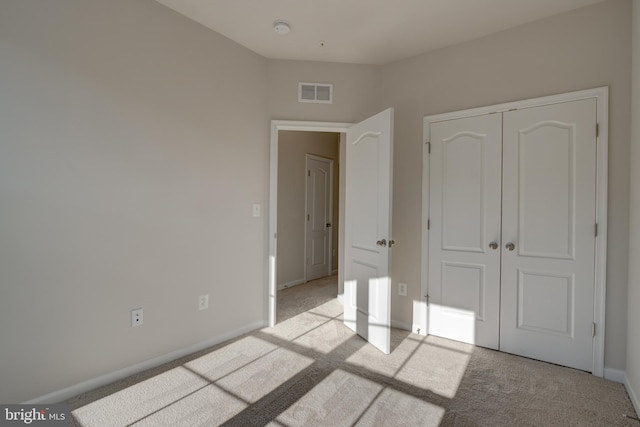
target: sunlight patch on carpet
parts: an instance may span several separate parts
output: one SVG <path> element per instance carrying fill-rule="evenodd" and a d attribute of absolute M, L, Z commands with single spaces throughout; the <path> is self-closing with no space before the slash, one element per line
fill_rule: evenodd
<path fill-rule="evenodd" d="M 364 414 L 356 425 L 361 426 L 379 426 L 392 427 L 394 426 L 403 427 L 411 425 L 431 426 L 435 426 L 439 425 L 445 413 L 445 409 L 435 404 L 429 402 L 409 395 L 400 391 L 388 388 L 386 387 Z"/>
<path fill-rule="evenodd" d="M 352 426 L 367 409 L 384 387 L 374 382 L 341 370 L 335 370 L 303 396 L 294 404 L 276 418 L 277 424 L 271 425 L 285 425 L 292 426 L 311 425 Z"/>
<path fill-rule="evenodd" d="M 270 343 L 253 336 L 248 336 L 202 356 L 185 364 L 184 366 L 209 381 L 215 381 L 251 363 L 278 348 L 275 344 Z"/>
<path fill-rule="evenodd" d="M 465 374 L 471 355 L 456 348 L 448 348 L 438 343 L 439 339 L 435 337 L 429 337 L 420 343 L 419 347 L 395 375 L 396 379 L 423 389 L 431 390 L 441 396 L 454 399 L 458 391 L 461 382 Z M 429 375 L 424 375 L 425 366 L 429 366 Z"/>
<path fill-rule="evenodd" d="M 314 359 L 309 358 L 283 348 L 278 349 L 247 365 L 242 369 L 231 374 L 216 382 L 220 387 L 247 402 L 253 403 L 282 385 L 297 374 L 314 363 Z"/>
<path fill-rule="evenodd" d="M 353 333 L 349 330 L 345 328 L 341 321 L 333 320 L 323 324 L 301 336 L 292 342 L 304 347 L 321 353 L 328 354 L 332 352 L 348 340 L 353 337 Z"/>
<path fill-rule="evenodd" d="M 144 418 L 153 413 L 164 409 L 181 399 L 206 387 L 209 383 L 181 366 L 158 375 L 136 384 L 72 411 L 73 415 L 81 425 L 128 425 Z"/>
<path fill-rule="evenodd" d="M 163 409 L 148 416 L 135 425 L 152 427 L 165 426 L 208 426 L 219 425 L 230 419 L 248 407 L 247 404 L 214 385 L 209 385 Z M 95 425 L 113 425 L 103 423 Z"/>

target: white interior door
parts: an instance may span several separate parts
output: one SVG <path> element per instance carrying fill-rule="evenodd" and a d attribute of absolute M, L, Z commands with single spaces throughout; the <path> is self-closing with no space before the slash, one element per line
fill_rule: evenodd
<path fill-rule="evenodd" d="M 393 109 L 388 109 L 362 122 L 352 126 L 347 131 L 345 199 L 345 274 L 344 323 L 387 355 L 390 351 L 390 313 L 391 291 L 390 266 L 391 214 L 392 178 L 393 116 Z"/>
<path fill-rule="evenodd" d="M 306 265 L 305 272 L 307 281 L 330 275 L 331 267 L 331 231 L 333 164 L 332 160 L 311 155 L 307 155 L 306 212 Z"/>
<path fill-rule="evenodd" d="M 501 212 L 501 149 L 502 117 L 499 113 L 431 123 L 429 243 L 429 333 L 435 335 L 482 346 L 497 349 L 499 344 L 500 252 Z"/>
<path fill-rule="evenodd" d="M 594 279 L 596 190 L 596 100 L 592 99 L 504 112 L 503 227 L 500 349 L 504 351 L 589 371 L 593 365 Z"/>

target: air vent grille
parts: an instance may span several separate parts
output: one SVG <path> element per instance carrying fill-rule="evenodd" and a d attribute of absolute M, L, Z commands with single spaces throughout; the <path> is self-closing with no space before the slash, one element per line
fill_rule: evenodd
<path fill-rule="evenodd" d="M 332 103 L 333 93 L 333 88 L 332 84 L 310 83 L 299 83 L 299 88 L 298 92 L 299 98 L 299 102 L 324 103 Z"/>

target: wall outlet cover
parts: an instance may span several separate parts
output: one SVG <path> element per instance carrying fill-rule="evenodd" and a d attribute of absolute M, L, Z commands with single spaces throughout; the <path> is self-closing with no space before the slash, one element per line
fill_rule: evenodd
<path fill-rule="evenodd" d="M 407 284 L 403 283 L 399 283 L 398 286 L 398 294 L 401 296 L 407 296 Z"/>
<path fill-rule="evenodd" d="M 141 308 L 136 308 L 131 310 L 131 326 L 134 327 L 141 326 L 143 323 L 143 309 Z"/>
<path fill-rule="evenodd" d="M 205 295 L 200 295 L 199 297 L 198 304 L 199 310 L 203 310 L 208 309 L 209 305 L 209 295 L 207 294 Z"/>

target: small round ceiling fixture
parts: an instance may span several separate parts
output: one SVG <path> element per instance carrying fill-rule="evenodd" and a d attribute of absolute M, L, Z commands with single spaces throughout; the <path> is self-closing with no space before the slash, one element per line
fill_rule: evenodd
<path fill-rule="evenodd" d="M 281 35 L 285 35 L 289 33 L 290 32 L 290 28 L 289 24 L 285 21 L 281 20 L 278 20 L 274 22 L 274 29 L 277 34 Z"/>

